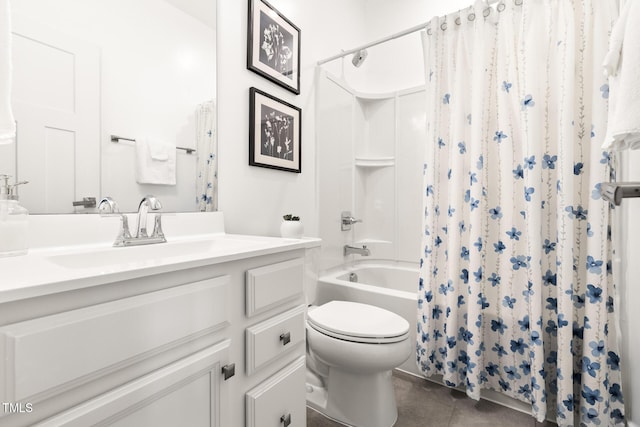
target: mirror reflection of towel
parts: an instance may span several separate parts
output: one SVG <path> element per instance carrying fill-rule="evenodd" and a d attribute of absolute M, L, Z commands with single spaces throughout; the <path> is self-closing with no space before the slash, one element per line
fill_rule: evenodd
<path fill-rule="evenodd" d="M 609 114 L 607 134 L 602 148 L 607 150 L 640 149 L 640 81 L 637 77 L 640 73 L 640 24 L 640 0 L 628 0 L 612 31 L 610 39 L 610 49 L 604 61 L 605 73 L 609 78 L 609 85 L 600 89 L 609 97 Z"/>
<path fill-rule="evenodd" d="M 168 142 L 160 140 L 148 138 L 136 139 L 136 181 L 140 184 L 176 185 L 176 147 Z"/>
<path fill-rule="evenodd" d="M 11 14 L 9 0 L 0 0 L 0 144 L 8 144 L 14 142 L 16 133 L 16 128 L 11 106 L 11 87 L 12 83 L 11 42 Z"/>

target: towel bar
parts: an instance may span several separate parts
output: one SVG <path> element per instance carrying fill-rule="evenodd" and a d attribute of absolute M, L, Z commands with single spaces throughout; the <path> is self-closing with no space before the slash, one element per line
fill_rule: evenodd
<path fill-rule="evenodd" d="M 614 205 L 619 206 L 624 198 L 640 197 L 640 182 L 618 182 L 608 183 L 604 182 L 600 184 L 600 191 L 603 198 L 608 201 L 614 203 Z"/>
<path fill-rule="evenodd" d="M 134 142 L 137 140 L 134 139 L 122 137 L 114 135 L 111 135 L 110 139 L 112 143 L 117 143 L 121 140 L 130 141 Z M 196 150 L 192 148 L 181 147 L 177 146 L 176 149 L 178 150 L 182 150 L 186 151 L 187 154 L 191 154 L 196 152 Z"/>

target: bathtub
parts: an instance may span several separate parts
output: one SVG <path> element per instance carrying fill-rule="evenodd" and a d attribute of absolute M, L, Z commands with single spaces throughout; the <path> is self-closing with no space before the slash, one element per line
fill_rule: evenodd
<path fill-rule="evenodd" d="M 315 303 L 319 305 L 334 300 L 343 300 L 368 304 L 380 307 L 396 313 L 406 319 L 410 325 L 415 325 L 417 317 L 417 296 L 419 276 L 418 264 L 392 261 L 378 261 L 372 260 L 358 262 L 341 266 L 326 271 L 319 277 Z M 399 369 L 421 376 L 416 364 L 413 354 Z M 416 340 L 416 327 L 410 327 L 410 339 L 413 344 Z"/>

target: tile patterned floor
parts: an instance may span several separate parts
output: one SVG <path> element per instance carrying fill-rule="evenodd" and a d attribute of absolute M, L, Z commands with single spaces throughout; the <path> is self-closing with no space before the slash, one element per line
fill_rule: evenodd
<path fill-rule="evenodd" d="M 432 382 L 401 373 L 395 373 L 393 378 L 398 408 L 398 419 L 394 427 L 553 427 L 554 423 L 538 423 L 531 416 L 485 400 L 477 402 L 467 397 L 464 393 L 441 386 Z M 307 427 L 341 427 L 341 425 L 324 417 L 311 409 L 307 408 Z"/>

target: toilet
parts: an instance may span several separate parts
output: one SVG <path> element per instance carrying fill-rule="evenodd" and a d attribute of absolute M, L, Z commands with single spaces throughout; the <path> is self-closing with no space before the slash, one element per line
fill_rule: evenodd
<path fill-rule="evenodd" d="M 397 410 L 391 375 L 392 369 L 403 363 L 410 355 L 412 346 L 409 340 L 409 323 L 399 315 L 384 309 L 370 305 L 345 301 L 331 301 L 320 306 L 309 306 L 306 325 L 307 343 L 307 405 L 330 418 L 346 425 L 360 427 L 391 427 L 397 419 Z"/>

